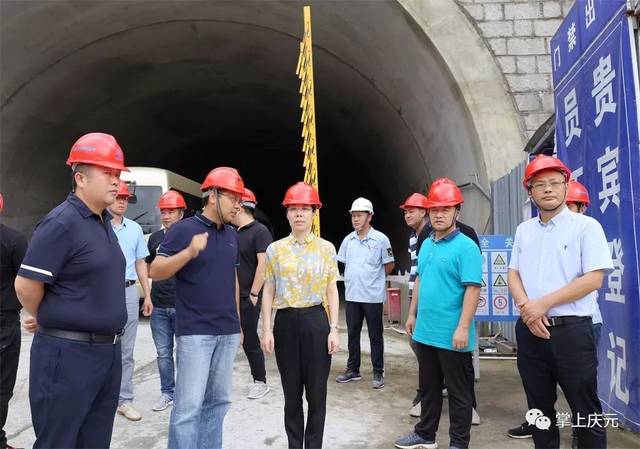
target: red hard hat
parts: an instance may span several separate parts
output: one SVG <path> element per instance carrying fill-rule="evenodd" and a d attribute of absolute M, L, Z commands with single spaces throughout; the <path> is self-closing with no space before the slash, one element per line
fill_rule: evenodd
<path fill-rule="evenodd" d="M 562 161 L 555 157 L 544 155 L 538 155 L 526 167 L 522 185 L 527 189 L 529 188 L 530 182 L 539 172 L 546 170 L 555 170 L 560 172 L 565 176 L 565 181 L 569 181 L 571 175 L 571 171 Z"/>
<path fill-rule="evenodd" d="M 200 189 L 204 192 L 213 188 L 227 190 L 241 196 L 244 192 L 244 182 L 236 169 L 228 167 L 217 167 L 209 172 Z"/>
<path fill-rule="evenodd" d="M 438 178 L 432 183 L 427 196 L 427 208 L 453 206 L 461 204 L 465 201 L 464 200 L 462 193 L 453 180 L 446 178 Z"/>
<path fill-rule="evenodd" d="M 2 194 L 0 194 L 0 213 L 2 213 L 4 206 L 4 200 Z"/>
<path fill-rule="evenodd" d="M 169 190 L 162 195 L 159 200 L 157 206 L 160 209 L 187 209 L 186 203 L 182 195 L 178 192 L 173 190 Z"/>
<path fill-rule="evenodd" d="M 400 208 L 405 210 L 409 207 L 413 207 L 418 208 L 427 209 L 427 203 L 428 205 L 427 199 L 423 194 L 417 193 L 413 193 L 408 197 L 402 205 L 400 205 Z"/>
<path fill-rule="evenodd" d="M 245 187 L 241 199 L 242 202 L 250 202 L 256 204 L 257 204 L 257 200 L 255 194 L 249 189 Z"/>
<path fill-rule="evenodd" d="M 583 203 L 587 205 L 590 205 L 589 193 L 585 186 L 579 182 L 574 180 L 572 180 L 567 183 L 568 189 L 566 199 L 566 203 Z"/>
<path fill-rule="evenodd" d="M 90 133 L 82 136 L 73 144 L 68 158 L 66 164 L 70 166 L 77 163 L 84 164 L 88 164 L 125 171 L 129 171 L 124 164 L 124 156 L 121 148 L 113 136 L 105 133 Z"/>
<path fill-rule="evenodd" d="M 313 206 L 319 209 L 322 207 L 318 192 L 313 186 L 303 182 L 298 182 L 287 190 L 282 205 L 286 207 L 290 205 L 306 205 Z"/>
<path fill-rule="evenodd" d="M 125 196 L 130 197 L 134 196 L 130 193 L 128 186 L 124 181 L 120 180 L 119 183 L 118 191 L 116 196 Z"/>

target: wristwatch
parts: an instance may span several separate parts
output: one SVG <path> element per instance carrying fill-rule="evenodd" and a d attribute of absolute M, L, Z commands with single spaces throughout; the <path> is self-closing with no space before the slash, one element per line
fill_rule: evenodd
<path fill-rule="evenodd" d="M 250 292 L 250 296 L 258 298 L 258 294 L 256 294 L 252 292 Z"/>

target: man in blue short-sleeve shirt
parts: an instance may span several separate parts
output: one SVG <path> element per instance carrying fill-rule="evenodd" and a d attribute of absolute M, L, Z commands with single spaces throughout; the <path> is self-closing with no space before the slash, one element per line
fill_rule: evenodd
<path fill-rule="evenodd" d="M 336 378 L 337 382 L 344 383 L 361 379 L 360 372 L 361 353 L 360 348 L 360 335 L 364 318 L 366 319 L 371 349 L 371 358 L 373 371 L 372 388 L 377 389 L 384 388 L 384 346 L 382 317 L 383 311 L 383 304 L 386 299 L 386 275 L 390 273 L 394 266 L 394 258 L 390 242 L 386 235 L 372 228 L 373 205 L 368 199 L 360 197 L 353 201 L 350 211 L 354 231 L 345 237 L 338 252 L 336 259 L 345 265 L 344 275 L 349 356 L 345 372 Z"/>
<path fill-rule="evenodd" d="M 482 260 L 479 248 L 471 239 L 461 233 L 456 224 L 463 198 L 460 190 L 452 180 L 440 178 L 434 181 L 427 197 L 427 207 L 433 232 L 423 244 L 418 255 L 417 275 L 414 287 L 417 293 L 412 300 L 406 324 L 406 331 L 416 340 L 419 366 L 419 382 L 421 393 L 421 419 L 412 432 L 394 443 L 399 448 L 423 447 L 436 448 L 436 435 L 442 408 L 442 381 L 446 381 L 448 393 L 450 422 L 449 434 L 451 447 L 466 449 L 469 445 L 472 419 L 474 375 L 472 361 L 475 333 L 473 318 L 477 307 L 482 279 Z"/>
<path fill-rule="evenodd" d="M 231 403 L 233 363 L 240 342 L 239 293 L 237 273 L 239 250 L 237 232 L 228 224 L 239 210 L 244 184 L 236 169 L 219 167 L 210 172 L 201 187 L 204 194 L 204 211 L 174 224 L 167 233 L 150 268 L 151 279 L 166 279 L 175 275 L 176 295 L 177 373 L 173 410 L 170 417 L 168 449 L 189 449 L 197 447 L 221 448 L 223 421 Z"/>
<path fill-rule="evenodd" d="M 143 316 L 150 316 L 153 308 L 151 300 L 147 266 L 145 259 L 149 254 L 141 226 L 136 222 L 125 217 L 131 195 L 128 186 L 124 181 L 120 181 L 118 194 L 115 201 L 108 209 L 112 216 L 111 223 L 126 261 L 126 267 L 123 277 L 128 318 L 125 327 L 121 345 L 122 359 L 122 376 L 117 413 L 132 421 L 139 421 L 142 417 L 139 411 L 133 406 L 134 394 L 133 380 L 134 364 L 134 350 L 140 313 L 139 295 L 135 280 L 139 279 L 144 296 L 143 307 Z"/>
<path fill-rule="evenodd" d="M 17 296 L 24 307 L 40 324 L 32 343 L 29 385 L 29 395 L 33 425 L 36 436 L 35 448 L 109 448 L 121 379 L 121 349 L 119 340 L 127 318 L 123 278 L 125 260 L 110 222 L 111 216 L 105 208 L 114 202 L 117 193 L 120 171 L 125 169 L 122 151 L 113 137 L 107 134 L 92 133 L 81 137 L 72 148 L 67 164 L 72 166 L 74 190 L 65 201 L 48 213 L 36 228 L 15 282 Z"/>

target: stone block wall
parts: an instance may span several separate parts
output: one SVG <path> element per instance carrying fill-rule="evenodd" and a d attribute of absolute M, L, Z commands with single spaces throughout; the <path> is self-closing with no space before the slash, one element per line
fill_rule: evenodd
<path fill-rule="evenodd" d="M 517 109 L 521 117 L 522 129 L 528 139 L 554 111 L 551 74 L 550 41 L 565 15 L 573 4 L 574 0 L 455 0 L 475 25 L 479 33 L 492 53 L 502 71 Z"/>

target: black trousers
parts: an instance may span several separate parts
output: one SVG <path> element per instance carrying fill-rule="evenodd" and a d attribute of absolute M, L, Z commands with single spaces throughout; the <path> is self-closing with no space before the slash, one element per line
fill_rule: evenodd
<path fill-rule="evenodd" d="M 532 334 L 526 325 L 520 319 L 516 324 L 516 335 L 518 346 L 518 367 L 526 395 L 529 409 L 536 408 L 551 420 L 551 427 L 548 431 L 533 427 L 533 437 L 536 449 L 559 448 L 560 444 L 559 430 L 556 425 L 556 416 L 555 403 L 557 399 L 557 384 L 562 388 L 575 421 L 579 413 L 584 423 L 589 415 L 602 413 L 601 404 L 597 396 L 597 360 L 595 338 L 591 318 L 583 321 L 550 328 L 551 339 L 541 339 Z M 590 428 L 584 427 L 576 428 L 579 448 L 607 448 L 606 431 L 603 425 Z"/>
<path fill-rule="evenodd" d="M 418 356 L 417 351 L 417 347 L 418 343 L 410 336 L 408 336 L 409 343 L 412 350 L 417 359 Z M 477 410 L 477 404 L 475 392 L 475 380 L 471 385 L 472 389 L 473 403 L 473 408 Z M 422 398 L 422 392 L 418 386 L 416 398 Z M 473 359 L 470 360 L 471 365 L 471 369 L 473 369 Z M 446 388 L 446 383 L 443 383 L 442 388 Z M 475 379 L 475 371 L 474 373 L 474 381 Z"/>
<path fill-rule="evenodd" d="M 243 333 L 243 349 L 248 360 L 254 381 L 266 382 L 266 377 L 265 360 L 263 352 L 260 346 L 260 342 L 257 329 L 261 306 L 261 297 L 257 302 L 255 307 L 248 296 L 240 298 L 240 316 L 241 326 Z"/>
<path fill-rule="evenodd" d="M 361 355 L 360 336 L 364 318 L 366 320 L 371 349 L 371 360 L 374 374 L 383 374 L 384 368 L 384 350 L 383 327 L 382 317 L 383 313 L 383 303 L 362 303 L 350 301 L 346 301 L 346 317 L 348 333 L 348 344 L 349 356 L 347 364 L 347 369 L 357 373 L 360 373 Z"/>
<path fill-rule="evenodd" d="M 285 402 L 284 413 L 285 428 L 290 449 L 317 449 L 322 447 L 326 410 L 327 382 L 332 358 L 328 353 L 328 335 L 330 330 L 327 315 L 322 305 L 306 308 L 288 308 L 277 310 L 274 326 L 275 354 L 283 388 Z M 303 390 L 308 404 L 307 424 L 305 429 L 302 400 Z"/>
<path fill-rule="evenodd" d="M 34 448 L 109 448 L 120 389 L 121 373 L 121 344 L 101 343 L 93 344 L 68 340 L 36 333 L 31 348 L 31 357 L 29 387 L 29 395 L 33 425 L 36 437 Z"/>
<path fill-rule="evenodd" d="M 470 436 L 473 402 L 473 389 L 474 375 L 470 352 L 461 352 L 434 347 L 416 342 L 419 366 L 419 377 L 420 389 L 423 394 L 421 400 L 421 417 L 415 428 L 415 432 L 427 440 L 435 441 L 441 415 L 443 399 L 442 394 L 442 385 L 445 380 L 448 391 L 450 430 L 449 428 L 450 445 L 462 448 L 468 448 Z"/>
<path fill-rule="evenodd" d="M 13 311 L 2 311 L 0 315 L 0 448 L 4 449 L 7 444 L 6 434 L 4 428 L 7 418 L 9 401 L 12 397 L 16 379 L 20 353 L 21 341 L 19 310 Z"/>

